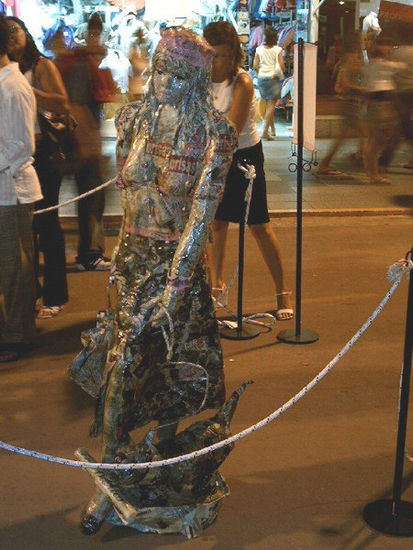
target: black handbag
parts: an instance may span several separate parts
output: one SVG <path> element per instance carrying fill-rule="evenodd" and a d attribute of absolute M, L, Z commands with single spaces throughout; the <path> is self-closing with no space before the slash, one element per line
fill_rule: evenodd
<path fill-rule="evenodd" d="M 47 147 L 50 152 L 49 156 L 50 160 L 59 161 L 69 161 L 73 153 L 74 148 L 73 131 L 77 127 L 77 122 L 71 114 L 56 114 L 48 111 L 38 110 L 38 119 L 42 137 Z"/>

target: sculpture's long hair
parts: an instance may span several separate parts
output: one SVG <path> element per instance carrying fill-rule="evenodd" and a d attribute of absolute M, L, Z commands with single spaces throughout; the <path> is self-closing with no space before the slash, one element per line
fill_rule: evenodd
<path fill-rule="evenodd" d="M 213 104 L 211 77 L 211 63 L 205 63 L 205 66 L 193 66 L 178 55 L 171 53 L 158 45 L 152 60 L 152 70 L 159 68 L 166 72 L 178 75 L 189 81 L 189 90 L 179 105 L 178 122 L 175 137 L 174 149 L 185 147 L 194 140 L 194 133 L 202 129 L 205 133 L 207 148 L 212 138 L 217 136 L 216 122 L 219 116 Z M 156 127 L 160 106 L 155 96 L 152 76 L 148 82 L 148 90 L 136 118 L 136 132 L 137 134 L 144 123 L 149 133 Z M 179 30 L 171 29 L 165 32 L 170 33 L 168 37 L 173 41 L 174 35 L 192 44 L 198 55 L 202 55 L 202 48 L 209 49 L 210 47 L 205 40 L 191 32 L 184 29 Z M 212 52 L 207 50 L 212 62 Z"/>

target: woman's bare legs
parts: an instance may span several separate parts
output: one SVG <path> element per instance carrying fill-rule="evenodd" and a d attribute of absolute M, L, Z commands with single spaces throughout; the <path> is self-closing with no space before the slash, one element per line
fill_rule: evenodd
<path fill-rule="evenodd" d="M 341 135 L 337 136 L 331 145 L 330 148 L 325 156 L 322 160 L 319 165 L 319 172 L 321 173 L 330 170 L 330 164 L 333 158 L 341 147 L 346 139 L 349 137 L 351 129 L 348 125 L 345 125 L 342 130 Z"/>
<path fill-rule="evenodd" d="M 388 135 L 387 133 L 379 132 L 371 132 L 364 148 L 364 166 L 371 183 L 390 183 L 392 181 L 382 176 L 379 164 L 379 156 L 386 146 Z"/>
<path fill-rule="evenodd" d="M 278 100 L 267 100 L 266 106 L 265 121 L 262 137 L 267 139 L 270 137 L 269 130 L 272 129 L 274 134 L 275 134 L 274 118 L 274 110 Z"/>
<path fill-rule="evenodd" d="M 211 288 L 221 289 L 225 288 L 224 278 L 223 275 L 227 235 L 229 223 L 224 221 L 214 220 L 212 225 L 213 237 L 213 242 L 207 246 L 207 250 L 208 262 L 210 270 L 211 284 Z"/>
<path fill-rule="evenodd" d="M 291 309 L 290 293 L 285 284 L 284 274 L 281 257 L 281 251 L 279 242 L 269 222 L 267 223 L 248 226 L 258 246 L 265 263 L 269 270 L 275 286 L 277 297 L 277 309 Z M 215 220 L 212 227 L 213 231 L 213 243 L 207 246 L 208 263 L 210 269 L 211 283 L 212 288 L 225 289 L 225 285 L 223 273 L 227 235 L 229 223 L 223 221 Z M 292 314 L 281 314 L 281 318 L 290 319 Z"/>
<path fill-rule="evenodd" d="M 347 124 L 343 127 L 341 135 L 336 138 L 333 142 L 329 150 L 325 156 L 322 160 L 319 165 L 319 172 L 321 173 L 331 171 L 330 164 L 333 158 L 341 147 L 345 140 L 349 138 L 354 130 L 355 129 Z M 364 140 L 365 130 L 363 125 L 360 121 L 356 126 L 357 131 L 360 136 L 360 154 L 363 155 L 364 153 Z M 338 174 L 338 171 L 333 171 Z"/>
<path fill-rule="evenodd" d="M 269 270 L 275 286 L 277 297 L 277 309 L 291 309 L 290 293 L 285 284 L 284 272 L 282 262 L 280 245 L 277 237 L 269 222 L 262 224 L 250 225 L 249 228 L 258 246 L 265 263 Z M 281 317 L 287 319 L 291 318 L 291 314 L 282 314 Z"/>

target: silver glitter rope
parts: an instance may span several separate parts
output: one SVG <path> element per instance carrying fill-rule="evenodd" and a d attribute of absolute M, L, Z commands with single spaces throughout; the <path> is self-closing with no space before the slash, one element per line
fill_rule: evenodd
<path fill-rule="evenodd" d="M 107 470 L 129 470 L 152 469 L 171 465 L 193 459 L 212 452 L 242 439 L 272 422 L 294 405 L 311 390 L 325 377 L 360 338 L 371 325 L 380 313 L 391 297 L 400 283 L 403 275 L 409 276 L 413 268 L 413 260 L 403 258 L 388 268 L 388 277 L 390 281 L 394 281 L 391 287 L 370 317 L 329 363 L 304 387 L 293 397 L 272 413 L 257 423 L 226 439 L 207 447 L 180 456 L 162 460 L 143 463 L 114 464 L 106 463 L 90 463 L 62 458 L 15 446 L 0 441 L 0 448 L 10 452 L 65 466 L 84 469 Z"/>

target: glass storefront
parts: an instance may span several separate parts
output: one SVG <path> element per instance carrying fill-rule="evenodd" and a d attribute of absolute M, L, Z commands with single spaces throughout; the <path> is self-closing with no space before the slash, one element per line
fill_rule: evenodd
<path fill-rule="evenodd" d="M 284 49 L 285 63 L 285 80 L 291 79 L 293 72 L 293 45 L 298 34 L 306 35 L 306 20 L 301 16 L 297 17 L 296 0 L 171 0 L 167 1 L 141 0 L 0 0 L 2 11 L 10 15 L 15 15 L 23 19 L 41 51 L 53 58 L 49 39 L 58 28 L 62 26 L 66 47 L 85 43 L 87 32 L 87 21 L 93 13 L 98 12 L 103 24 L 101 42 L 107 47 L 107 55 L 101 66 L 111 70 L 119 91 L 119 102 L 123 103 L 140 95 L 145 83 L 145 75 L 141 76 L 143 63 L 148 65 L 163 28 L 169 26 L 183 26 L 199 33 L 210 21 L 225 20 L 230 21 L 236 29 L 245 52 L 245 69 L 252 71 L 255 50 L 263 41 L 263 30 L 268 24 L 278 32 L 278 44 Z M 286 86 L 283 109 L 288 102 L 288 111 L 281 115 L 291 114 L 291 95 Z M 118 105 L 105 106 L 105 118 L 111 118 Z M 306 0 L 299 0 L 300 7 Z"/>

